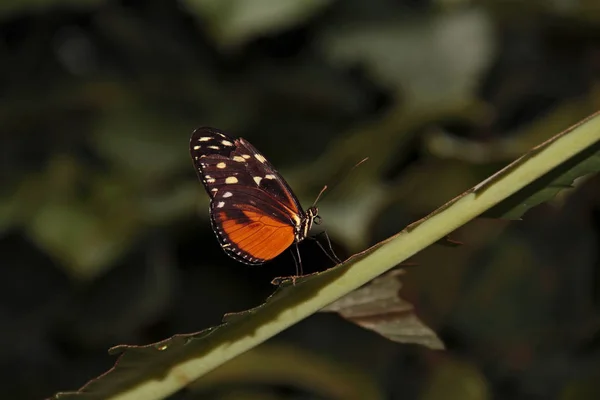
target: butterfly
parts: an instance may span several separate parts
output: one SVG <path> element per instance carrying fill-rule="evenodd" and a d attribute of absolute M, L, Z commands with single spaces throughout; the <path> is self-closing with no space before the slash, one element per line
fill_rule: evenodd
<path fill-rule="evenodd" d="M 298 259 L 296 266 L 301 262 L 297 244 L 308 238 L 308 234 L 313 224 L 320 224 L 321 220 L 315 203 L 304 212 L 299 201 L 285 180 L 259 151 L 243 138 L 234 139 L 219 129 L 202 127 L 193 131 L 190 141 L 190 153 L 198 176 L 210 197 L 209 209 L 211 224 L 220 245 L 229 256 L 236 260 L 249 265 L 259 265 L 271 260 L 295 244 Z M 339 262 L 336 256 L 334 261 Z"/>

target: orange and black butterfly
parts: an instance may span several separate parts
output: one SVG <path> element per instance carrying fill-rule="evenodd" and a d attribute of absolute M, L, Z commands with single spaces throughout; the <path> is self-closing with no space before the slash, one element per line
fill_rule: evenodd
<path fill-rule="evenodd" d="M 215 128 L 201 127 L 193 132 L 190 142 L 190 152 L 198 175 L 210 197 L 210 214 L 211 224 L 221 246 L 228 255 L 241 262 L 252 265 L 259 265 L 276 257 L 295 243 L 299 263 L 300 261 L 297 244 L 307 238 L 313 223 L 319 224 L 321 220 L 315 204 L 304 211 L 295 195 L 284 179 L 264 156 L 243 138 L 235 139 Z"/>

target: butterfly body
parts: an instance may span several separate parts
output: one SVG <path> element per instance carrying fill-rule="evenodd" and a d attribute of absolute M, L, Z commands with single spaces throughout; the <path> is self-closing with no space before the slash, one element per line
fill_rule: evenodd
<path fill-rule="evenodd" d="M 304 241 L 314 222 L 319 223 L 318 209 L 313 206 L 304 211 L 289 185 L 262 154 L 243 138 L 234 139 L 218 129 L 204 127 L 194 130 L 190 140 L 190 151 L 196 171 L 210 198 L 209 210 L 212 227 L 221 246 L 228 255 L 241 262 L 252 265 L 259 265 L 276 257 L 292 245 Z"/>

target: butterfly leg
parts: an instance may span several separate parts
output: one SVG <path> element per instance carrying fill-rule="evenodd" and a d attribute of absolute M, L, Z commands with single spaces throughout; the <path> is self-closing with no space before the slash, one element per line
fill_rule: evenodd
<path fill-rule="evenodd" d="M 331 242 L 326 230 L 322 232 L 324 234 L 328 244 L 328 247 L 335 260 L 338 264 L 341 264 L 342 262 L 333 250 Z"/>
<path fill-rule="evenodd" d="M 296 272 L 296 276 L 298 277 L 303 275 L 303 271 L 301 257 L 298 244 L 299 243 L 295 243 L 296 253 L 297 257 Z"/>
<path fill-rule="evenodd" d="M 294 249 L 293 251 L 290 247 L 290 252 L 294 261 L 295 266 L 296 270 L 296 275 L 291 277 L 295 285 L 295 282 L 296 278 L 302 275 L 302 265 L 300 253 L 299 250 L 297 242 L 295 245 L 296 250 L 294 255 Z"/>
<path fill-rule="evenodd" d="M 325 230 L 317 235 L 317 237 L 308 237 L 312 240 L 314 240 L 321 249 L 328 257 L 334 264 L 341 264 L 342 262 L 337 256 L 334 251 L 332 247 L 331 242 Z M 326 238 L 328 245 L 329 251 L 327 251 L 323 245 L 317 238 L 320 234 L 324 234 Z"/>

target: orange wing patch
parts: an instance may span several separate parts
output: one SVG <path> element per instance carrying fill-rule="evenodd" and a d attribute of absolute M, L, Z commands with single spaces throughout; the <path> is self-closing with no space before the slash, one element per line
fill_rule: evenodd
<path fill-rule="evenodd" d="M 242 223 L 227 218 L 225 213 L 221 212 L 219 216 L 222 221 L 222 227 L 223 231 L 228 237 L 229 241 L 242 251 L 257 259 L 269 260 L 274 258 L 288 248 L 294 241 L 294 227 L 274 219 L 269 216 L 259 212 L 243 210 L 244 215 L 252 222 Z"/>

